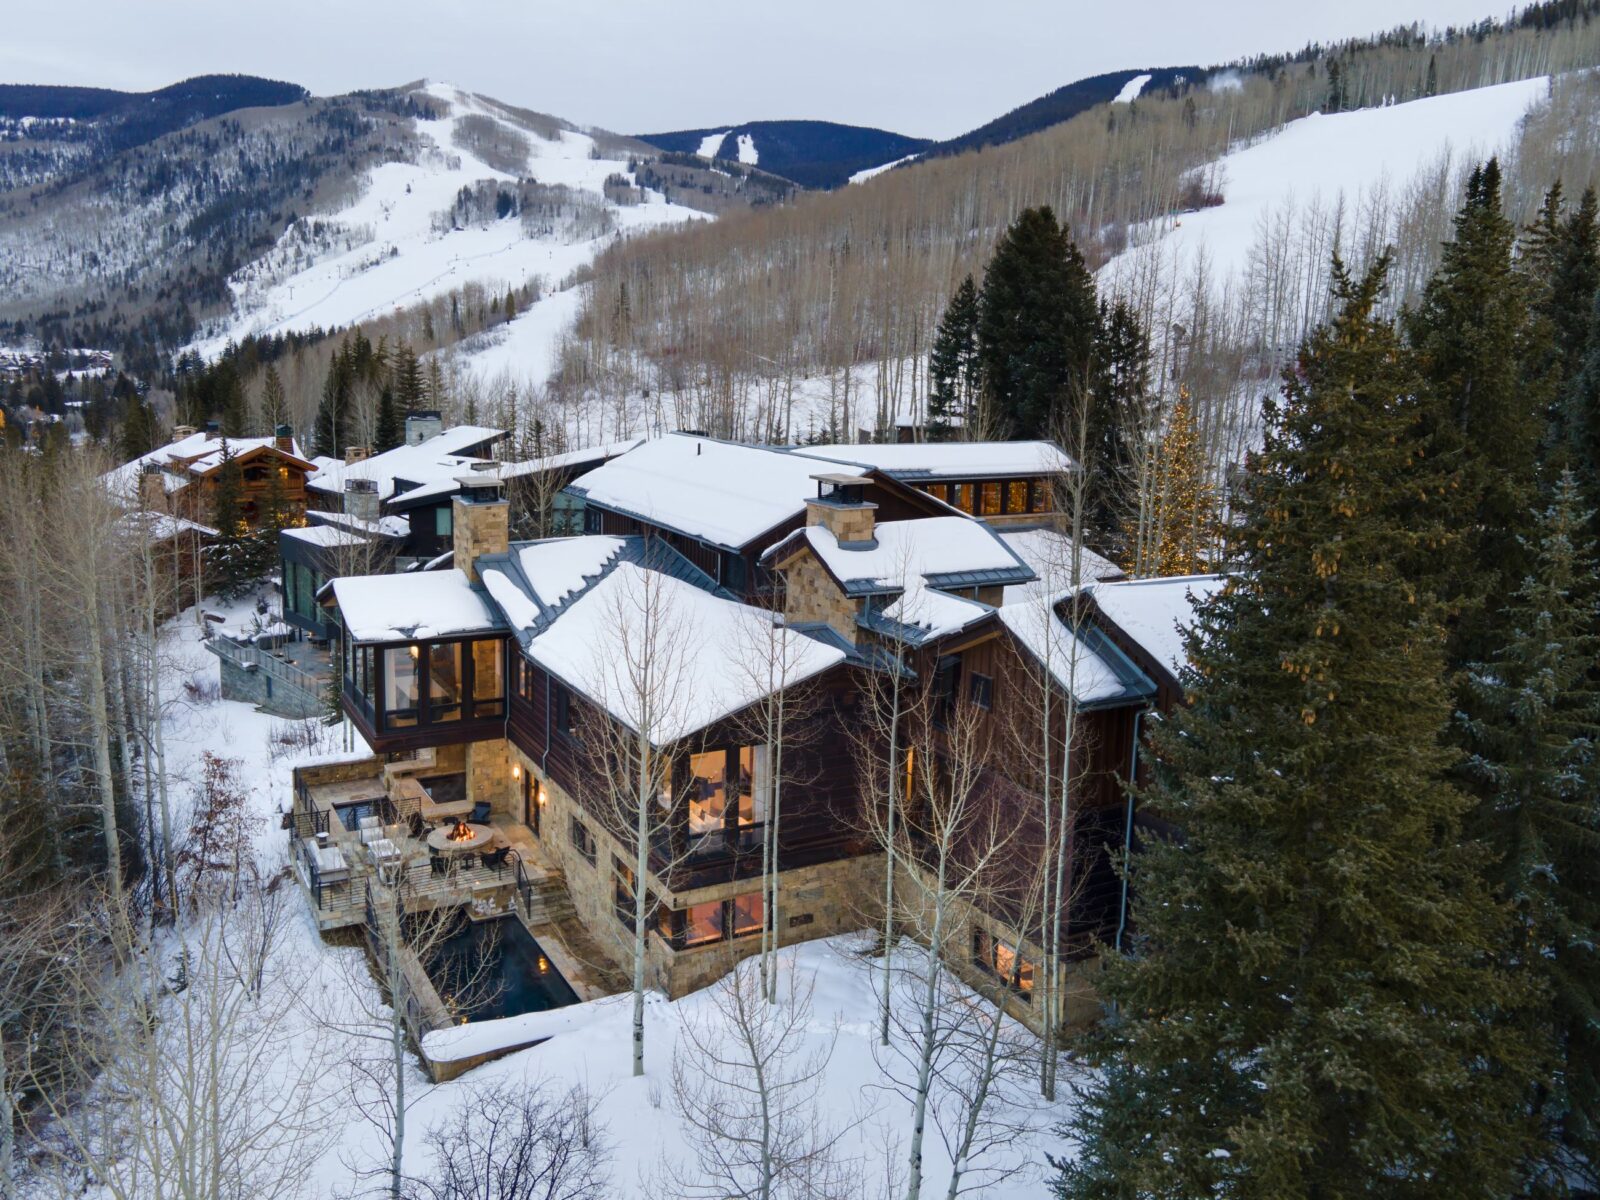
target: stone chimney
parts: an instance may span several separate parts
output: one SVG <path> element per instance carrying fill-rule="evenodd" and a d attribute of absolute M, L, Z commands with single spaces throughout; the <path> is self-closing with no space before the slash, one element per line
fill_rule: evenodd
<path fill-rule="evenodd" d="M 168 507 L 168 499 L 165 487 L 165 473 L 161 464 L 154 462 L 147 462 L 142 465 L 138 481 L 140 502 L 143 509 L 153 512 L 165 512 Z"/>
<path fill-rule="evenodd" d="M 278 450 L 286 454 L 295 454 L 294 440 L 291 426 L 287 424 L 281 424 L 276 426 L 274 433 L 275 445 Z"/>
<path fill-rule="evenodd" d="M 442 414 L 436 410 L 410 412 L 405 419 L 405 428 L 404 443 L 409 446 L 418 444 L 443 432 Z"/>
<path fill-rule="evenodd" d="M 343 505 L 345 514 L 368 523 L 375 523 L 380 517 L 380 502 L 376 480 L 350 477 L 344 481 L 343 496 Z"/>
<path fill-rule="evenodd" d="M 182 441 L 192 436 L 197 432 L 194 426 L 185 424 L 179 424 L 174 426 L 172 433 L 171 442 L 176 443 Z"/>
<path fill-rule="evenodd" d="M 871 483 L 863 477 L 843 474 L 824 473 L 810 476 L 818 482 L 818 496 L 806 500 L 806 522 L 808 526 L 821 525 L 833 533 L 842 548 L 854 546 L 865 548 L 874 544 L 875 513 L 877 505 L 865 499 L 865 489 Z"/>
<path fill-rule="evenodd" d="M 509 549 L 509 502 L 505 495 L 504 484 L 494 473 L 499 465 L 495 463 L 474 464 L 473 474 L 457 477 L 463 487 L 452 499 L 453 565 L 464 572 L 472 583 L 480 582 L 475 562 L 481 555 L 506 553 Z"/>
<path fill-rule="evenodd" d="M 367 459 L 373 454 L 370 446 L 353 446 L 346 446 L 344 460 L 347 466 Z"/>

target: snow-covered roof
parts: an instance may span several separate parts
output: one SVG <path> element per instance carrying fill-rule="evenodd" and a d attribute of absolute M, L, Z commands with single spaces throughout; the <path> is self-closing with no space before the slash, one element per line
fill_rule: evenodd
<path fill-rule="evenodd" d="M 984 442 L 957 442 L 934 443 L 828 444 L 802 447 L 795 451 L 798 455 L 875 468 L 896 479 L 970 479 L 1055 474 L 1070 470 L 1074 463 L 1056 444 L 1046 441 Z"/>
<path fill-rule="evenodd" d="M 465 425 L 451 428 L 415 445 L 403 445 L 349 464 L 334 459 L 309 480 L 307 486 L 322 492 L 341 494 L 348 479 L 364 479 L 376 482 L 380 501 L 394 496 L 396 479 L 447 493 L 455 490 L 457 477 L 469 473 L 473 463 L 486 460 L 467 456 L 462 452 L 505 437 L 505 431 L 487 427 Z"/>
<path fill-rule="evenodd" d="M 587 580 L 599 575 L 607 564 L 622 551 L 625 542 L 621 538 L 606 536 L 585 536 L 547 540 L 520 547 L 517 552 L 521 568 L 541 603 L 552 609 L 573 593 L 581 590 Z"/>
<path fill-rule="evenodd" d="M 405 538 L 410 533 L 410 526 L 405 518 L 389 515 L 382 516 L 374 521 L 343 512 L 309 510 L 306 514 L 308 520 L 314 523 L 335 526 L 360 533 L 395 538 Z"/>
<path fill-rule="evenodd" d="M 474 588 L 460 569 L 392 575 L 351 576 L 332 581 L 337 604 L 354 642 L 406 641 L 467 634 L 503 631 L 506 627 L 484 595 Z"/>
<path fill-rule="evenodd" d="M 778 560 L 804 542 L 851 596 L 894 595 L 895 599 L 881 609 L 864 614 L 871 625 L 879 612 L 893 622 L 916 630 L 920 639 L 953 633 L 992 611 L 990 606 L 939 589 L 1025 583 L 1034 576 L 1030 568 L 986 525 L 961 515 L 877 523 L 871 543 L 843 544 L 823 525 L 807 526 L 767 551 L 763 559 Z"/>
<path fill-rule="evenodd" d="M 1050 602 L 1040 595 L 1029 599 L 1002 605 L 998 612 L 999 619 L 1059 687 L 1072 694 L 1080 705 L 1093 705 L 1112 700 L 1148 695 L 1154 687 L 1115 647 L 1086 629 L 1084 637 L 1075 635 Z"/>
<path fill-rule="evenodd" d="M 638 437 L 517 462 L 503 462 L 489 477 L 501 481 L 552 470 L 566 469 L 590 463 L 600 463 L 617 457 L 642 445 L 645 439 Z"/>
<path fill-rule="evenodd" d="M 659 746 L 711 726 L 763 698 L 767 691 L 761 667 L 771 637 L 778 640 L 772 656 L 783 655 L 789 685 L 808 679 L 846 660 L 844 651 L 773 623 L 782 619 L 770 611 L 727 599 L 663 573 L 624 560 L 564 609 L 551 626 L 528 642 L 527 656 L 632 729 L 641 729 Z M 643 697 L 629 679 L 630 665 L 637 665 L 654 620 L 657 696 Z M 656 707 L 646 718 L 646 700 Z"/>
<path fill-rule="evenodd" d="M 289 528 L 281 531 L 281 536 L 322 548 L 331 548 L 366 544 L 368 539 L 360 534 L 350 530 L 328 525 L 309 525 L 304 527 Z"/>
<path fill-rule="evenodd" d="M 1176 676 L 1185 664 L 1184 631 L 1192 622 L 1195 608 L 1223 585 L 1226 579 L 1224 575 L 1194 575 L 1096 584 L 1086 589 L 1103 615 L 1139 646 Z"/>
<path fill-rule="evenodd" d="M 203 473 L 221 463 L 224 445 L 235 458 L 264 447 L 276 448 L 276 439 L 272 437 L 250 438 L 227 438 L 204 430 L 161 446 L 105 473 L 100 479 L 115 498 L 130 502 L 137 499 L 139 478 L 147 465 L 158 466 L 169 475 L 163 481 L 165 490 L 173 491 L 183 487 L 187 481 L 178 468 L 187 463 L 186 471 Z M 298 444 L 291 439 L 290 455 L 308 463 Z"/>
<path fill-rule="evenodd" d="M 965 517 L 947 516 L 876 523 L 872 542 L 841 544 L 831 530 L 819 523 L 794 533 L 793 540 L 803 538 L 831 573 L 855 593 L 901 591 L 912 581 L 922 579 L 932 586 L 970 586 L 1027 580 L 1034 573 L 989 526 Z"/>
<path fill-rule="evenodd" d="M 811 476 L 825 470 L 857 476 L 866 474 L 866 467 L 823 466 L 816 460 L 777 449 L 726 442 L 693 435 L 674 433 L 652 440 L 578 477 L 569 487 L 588 501 L 726 548 L 737 549 L 804 511 L 806 498 L 816 495 L 817 485 Z"/>
<path fill-rule="evenodd" d="M 123 520 L 129 531 L 138 536 L 141 524 L 143 535 L 155 542 L 166 541 L 179 534 L 192 531 L 207 537 L 217 537 L 219 531 L 213 527 L 198 523 L 189 519 L 155 511 L 125 513 Z"/>
<path fill-rule="evenodd" d="M 1035 598 L 1042 593 L 1058 598 L 1072 586 L 1073 539 L 1049 528 L 1015 529 L 997 529 L 1000 539 L 1029 566 L 1037 578 L 1030 582 L 1005 588 L 1003 603 L 1007 604 Z M 1126 573 L 1113 562 L 1085 546 L 1079 549 L 1078 576 L 1083 583 L 1122 579 Z"/>

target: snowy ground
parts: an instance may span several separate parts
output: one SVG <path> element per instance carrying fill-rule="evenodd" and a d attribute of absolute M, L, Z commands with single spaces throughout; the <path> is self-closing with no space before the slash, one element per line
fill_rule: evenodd
<path fill-rule="evenodd" d="M 604 237 L 570 241 L 559 229 L 552 237 L 527 237 L 517 216 L 439 233 L 434 217 L 452 207 L 459 190 L 480 180 L 513 183 L 517 176 L 494 167 L 453 142 L 463 118 L 486 119 L 522 135 L 529 148 L 529 163 L 521 177 L 591 192 L 598 203 L 606 176 L 627 173 L 626 161 L 589 157 L 596 141 L 588 135 L 563 129 L 554 142 L 519 128 L 475 96 L 447 84 L 429 84 L 425 93 L 449 106 L 449 116 L 413 122 L 419 145 L 413 161 L 384 163 L 367 172 L 359 198 L 339 210 L 306 217 L 285 233 L 273 250 L 241 269 L 230 281 L 235 311 L 198 337 L 195 348 L 208 357 L 245 334 L 345 325 L 377 317 L 476 281 L 501 291 L 541 276 L 548 290 L 594 256 L 610 239 L 638 229 L 703 218 L 702 214 L 649 193 L 644 204 L 622 206 L 607 204 L 618 229 Z M 324 227 L 314 238 L 308 229 L 314 222 Z"/>
<path fill-rule="evenodd" d="M 1382 107 L 1301 118 L 1251 144 L 1240 147 L 1196 174 L 1213 181 L 1223 197 L 1222 205 L 1153 222 L 1130 231 L 1133 248 L 1107 263 L 1099 273 L 1102 284 L 1122 285 L 1155 253 L 1178 265 L 1176 274 L 1203 255 L 1218 286 L 1245 274 L 1267 228 L 1316 207 L 1326 213 L 1344 205 L 1347 221 L 1355 221 L 1360 204 L 1380 192 L 1399 198 L 1416 178 L 1445 161 L 1458 166 L 1505 150 L 1530 107 L 1548 95 L 1549 77 L 1538 78 Z"/>
<path fill-rule="evenodd" d="M 632 1078 L 629 1005 L 599 1001 L 544 1043 L 478 1068 L 452 1083 L 431 1086 L 414 1062 L 406 1084 L 416 1102 L 409 1115 L 407 1169 L 423 1170 L 429 1158 L 423 1135 L 469 1105 L 475 1088 L 500 1081 L 521 1085 L 547 1080 L 558 1094 L 578 1084 L 598 1098 L 598 1116 L 612 1145 L 610 1198 L 660 1196 L 662 1164 L 683 1158 L 688 1137 L 705 1137 L 705 1130 L 686 1130 L 672 1104 L 671 1063 L 687 1021 L 722 1020 L 710 990 L 672 1003 L 653 995 L 648 1008 L 645 1077 Z M 348 1193 L 383 1156 L 383 1141 L 358 1113 L 351 1094 L 353 1074 L 319 1028 L 319 1018 L 376 1003 L 376 993 L 360 965 L 360 951 L 326 944 L 306 917 L 297 891 L 291 898 L 294 916 L 275 963 L 278 990 L 298 997 L 283 1028 L 275 1031 L 273 1064 L 266 1078 L 253 1081 L 266 1097 L 293 1085 L 307 1108 L 321 1110 L 321 1141 L 296 1153 L 313 1156 L 312 1174 L 298 1193 L 310 1198 Z M 880 1178 L 885 1157 L 902 1159 L 911 1129 L 910 1103 L 890 1086 L 890 1074 L 906 1073 L 877 1047 L 874 977 L 855 937 L 806 944 L 786 954 L 797 977 L 814 983 L 814 999 L 801 1053 L 831 1051 L 818 1104 L 819 1120 L 843 1134 L 839 1152 Z M 180 814 L 205 750 L 239 759 L 252 806 L 262 819 L 256 845 L 265 864 L 282 862 L 286 844 L 276 816 L 288 803 L 292 755 L 272 752 L 273 740 L 291 724 L 215 696 L 218 661 L 203 648 L 192 611 L 176 617 L 166 626 L 167 693 L 171 699 L 165 730 L 168 761 Z M 1033 1131 L 988 1165 L 1004 1172 L 981 1195 L 1003 1199 L 1039 1196 L 1044 1155 L 1064 1149 L 1050 1128 L 1064 1115 L 1064 1107 L 1044 1105 L 1025 1087 Z M 932 1119 L 926 1143 L 926 1195 L 944 1195 L 951 1163 Z M 255 596 L 230 605 L 207 602 L 232 628 L 248 624 Z M 316 752 L 338 755 L 337 738 L 329 738 Z"/>

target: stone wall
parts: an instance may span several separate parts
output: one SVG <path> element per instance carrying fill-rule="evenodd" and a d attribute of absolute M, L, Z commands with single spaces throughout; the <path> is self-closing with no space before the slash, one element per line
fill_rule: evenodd
<path fill-rule="evenodd" d="M 576 913 L 598 945 L 623 972 L 632 972 L 633 930 L 616 919 L 613 907 L 613 857 L 633 867 L 634 855 L 557 784 L 542 776 L 534 762 L 513 747 L 512 756 L 544 791 L 546 802 L 541 810 L 539 846 L 546 859 L 561 870 Z M 785 871 L 780 885 L 779 944 L 796 943 L 873 926 L 882 913 L 874 900 L 881 890 L 882 855 L 871 855 Z M 753 936 L 692 949 L 675 950 L 653 931 L 648 937 L 646 983 L 674 998 L 712 983 L 739 960 L 759 951 L 761 938 Z M 652 896 L 673 909 L 759 891 L 760 879 L 749 879 L 681 892 L 663 890 L 652 876 L 646 881 Z M 570 829 L 574 816 L 587 828 L 597 849 L 593 866 L 573 845 Z"/>
<path fill-rule="evenodd" d="M 467 501 L 458 495 L 452 501 L 453 565 L 464 571 L 472 582 L 479 582 L 475 564 L 479 555 L 505 553 L 509 547 L 509 502 L 505 500 L 491 501 Z"/>
<path fill-rule="evenodd" d="M 964 899 L 954 899 L 949 911 L 955 927 L 950 936 L 948 962 L 955 974 L 970 985 L 987 993 L 994 978 L 979 968 L 972 958 L 973 933 L 982 931 L 1018 949 L 1022 956 L 1036 965 L 1036 978 L 1043 982 L 1039 967 L 1045 957 L 1036 940 L 1022 936 L 1014 927 L 992 917 Z M 1096 1023 L 1102 1015 L 1102 1005 L 1094 982 L 1101 968 L 1097 955 L 1061 964 L 1060 985 L 1063 990 L 1063 1028 L 1068 1032 L 1084 1030 Z M 1037 1003 L 1012 995 L 1004 1004 L 1008 1013 L 1036 1032 L 1043 1032 Z M 902 862 L 896 887 L 897 899 L 930 895 L 931 889 L 903 876 L 909 869 Z M 931 913 L 907 912 L 905 934 L 926 942 L 917 929 L 931 926 Z"/>
<path fill-rule="evenodd" d="M 475 803 L 488 802 L 495 813 L 521 820 L 521 814 L 511 773 L 511 745 L 507 739 L 502 738 L 466 744 L 464 750 L 467 797 Z"/>
<path fill-rule="evenodd" d="M 862 542 L 869 541 L 874 537 L 876 505 L 870 502 L 849 505 L 808 498 L 806 505 L 806 524 L 810 526 L 819 524 L 830 530 L 840 543 Z"/>
<path fill-rule="evenodd" d="M 290 719 L 307 719 L 322 715 L 328 709 L 325 698 L 275 676 L 258 664 L 244 667 L 219 654 L 220 674 L 220 695 L 225 699 L 253 704 L 269 714 Z"/>
<path fill-rule="evenodd" d="M 852 642 L 856 640 L 857 632 L 856 619 L 859 602 L 846 596 L 813 553 L 806 549 L 801 551 L 783 567 L 785 578 L 786 614 L 791 621 L 825 622 Z"/>

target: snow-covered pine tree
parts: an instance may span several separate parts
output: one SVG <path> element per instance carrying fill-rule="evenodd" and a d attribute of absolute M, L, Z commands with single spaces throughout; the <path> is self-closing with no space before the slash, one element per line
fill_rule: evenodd
<path fill-rule="evenodd" d="M 1460 833 L 1470 800 L 1444 778 L 1456 757 L 1442 738 L 1451 715 L 1437 605 L 1400 568 L 1435 542 L 1443 507 L 1416 508 L 1432 465 L 1418 418 L 1417 378 L 1390 325 L 1374 313 L 1389 263 L 1384 257 L 1359 281 L 1334 262 L 1336 316 L 1308 338 L 1278 400 L 1265 406 L 1263 449 L 1252 458 L 1228 540 L 1239 571 L 1199 612 L 1183 683 L 1193 702 L 1153 729 L 1154 779 L 1145 803 L 1184 838 L 1153 840 L 1135 860 L 1137 954 L 1109 960 L 1101 992 L 1118 1014 L 1089 1046 L 1096 1066 L 1069 1131 L 1080 1149 L 1055 1180 L 1058 1195 L 1075 1198 L 1334 1197 L 1369 1195 L 1497 1200 L 1510 1193 L 1528 1143 L 1522 1109 L 1531 1067 L 1518 1032 L 1480 1019 L 1485 1010 L 1515 1002 L 1518 986 L 1491 959 L 1505 924 Z"/>
<path fill-rule="evenodd" d="M 1542 1000 L 1523 1012 L 1530 1037 L 1547 1041 L 1552 1063 L 1528 1101 L 1541 1120 L 1543 1152 L 1531 1158 L 1525 1194 L 1544 1194 L 1563 1180 L 1600 1192 L 1600 684 L 1593 669 L 1600 652 L 1600 605 L 1595 594 L 1596 565 L 1576 484 L 1569 472 L 1557 479 L 1551 504 L 1538 519 L 1535 567 L 1505 612 L 1506 642 L 1490 663 L 1473 668 L 1468 679 L 1474 715 L 1467 722 L 1467 779 L 1479 798 L 1474 831 L 1495 856 L 1491 880 L 1516 913 L 1500 955 L 1508 968 L 1534 975 Z"/>

